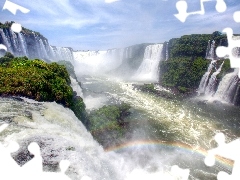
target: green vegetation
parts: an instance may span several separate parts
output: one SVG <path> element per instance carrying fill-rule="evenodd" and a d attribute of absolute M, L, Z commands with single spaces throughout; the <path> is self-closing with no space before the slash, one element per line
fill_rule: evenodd
<path fill-rule="evenodd" d="M 151 92 L 156 93 L 156 88 L 155 90 L 154 84 L 145 84 L 143 85 L 139 88 L 143 91 Z"/>
<path fill-rule="evenodd" d="M 149 84 L 137 85 L 134 85 L 134 88 L 136 88 L 144 92 L 150 93 L 151 94 L 155 96 L 160 96 L 167 99 L 176 99 L 176 97 L 173 93 L 163 90 L 161 90 L 155 89 L 155 87 L 153 83 Z"/>
<path fill-rule="evenodd" d="M 89 124 L 88 128 L 91 132 L 94 137 L 102 144 L 106 144 L 106 142 L 111 141 L 122 136 L 124 132 L 124 128 L 123 127 L 128 123 L 124 122 L 124 118 L 130 114 L 129 109 L 131 108 L 129 104 L 123 103 L 119 105 L 112 105 L 104 106 L 101 108 L 97 110 L 93 110 L 88 116 Z"/>
<path fill-rule="evenodd" d="M 66 68 L 69 74 L 72 78 L 77 79 L 74 69 L 74 66 L 70 63 L 72 62 L 61 60 L 63 61 L 60 61 L 56 62 L 60 65 L 64 65 Z"/>
<path fill-rule="evenodd" d="M 161 76 L 160 74 L 161 80 L 161 84 L 166 87 L 175 88 L 176 88 L 182 93 L 188 92 L 191 89 L 197 88 L 203 75 L 206 71 L 209 63 L 209 61 L 204 59 L 204 58 L 199 57 L 193 60 L 194 59 L 187 57 L 189 58 L 176 58 L 166 61 L 162 62 L 162 63 L 160 67 Z"/>
<path fill-rule="evenodd" d="M 82 98 L 78 96 L 77 96 L 73 98 L 73 102 L 70 107 L 78 118 L 81 119 L 82 123 L 87 127 L 88 127 L 87 115 L 85 109 L 86 107 L 84 103 Z M 61 60 L 63 61 L 58 61 L 57 64 L 62 65 L 64 65 L 69 75 L 73 78 L 77 80 L 76 73 L 75 75 L 74 66 L 70 63 L 72 62 Z M 81 86 L 81 84 L 79 81 L 79 85 Z"/>
<path fill-rule="evenodd" d="M 221 42 L 221 45 L 227 46 L 227 39 L 226 35 L 220 32 L 216 31 L 212 34 L 199 34 L 185 35 L 179 38 L 174 38 L 169 41 L 169 57 L 168 61 L 161 62 L 160 69 L 160 81 L 161 85 L 174 89 L 181 93 L 186 93 L 191 92 L 198 87 L 201 79 L 203 75 L 206 71 L 210 61 L 205 59 L 206 54 L 206 50 L 208 45 L 209 40 L 214 40 L 217 47 Z M 227 61 L 226 64 L 224 64 L 222 73 L 220 73 L 219 77 L 222 77 L 223 73 L 230 67 Z"/>
<path fill-rule="evenodd" d="M 4 57 L 0 58 L 0 71 L 1 75 L 0 80 L 0 95 L 15 96 L 21 96 L 30 98 L 39 101 L 54 101 L 72 109 L 78 118 L 85 121 L 86 115 L 85 109 L 85 105 L 81 97 L 75 97 L 72 89 L 70 86 L 70 80 L 69 75 L 64 65 L 60 65 L 56 63 L 51 63 L 49 64 L 41 60 L 36 59 L 34 60 L 30 60 L 26 57 L 15 57 L 10 53 L 6 53 Z"/>
<path fill-rule="evenodd" d="M 215 44 L 217 47 L 220 42 L 222 43 L 220 44 L 227 46 L 227 39 L 226 35 L 225 35 L 220 32 L 216 31 L 212 34 L 199 34 L 185 35 L 179 38 L 175 38 L 170 40 L 169 42 L 169 46 L 170 58 L 187 57 L 191 57 L 195 58 L 198 57 L 202 57 L 204 58 L 206 54 L 206 50 L 208 45 L 208 41 L 211 40 L 215 40 Z"/>

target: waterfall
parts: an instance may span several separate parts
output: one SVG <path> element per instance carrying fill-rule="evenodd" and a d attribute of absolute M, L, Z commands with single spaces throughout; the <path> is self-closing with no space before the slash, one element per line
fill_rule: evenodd
<path fill-rule="evenodd" d="M 52 46 L 49 46 L 49 55 L 51 60 L 55 60 L 55 55 L 56 57 L 54 50 Z"/>
<path fill-rule="evenodd" d="M 17 56 L 21 55 L 20 54 L 20 50 L 21 51 L 19 46 L 18 45 L 18 39 L 16 34 L 10 29 L 9 28 L 10 36 L 10 41 L 12 42 L 13 50 L 14 54 Z"/>
<path fill-rule="evenodd" d="M 169 53 L 168 48 L 169 46 L 167 41 L 166 46 L 166 56 L 165 60 L 168 60 L 169 58 Z"/>
<path fill-rule="evenodd" d="M 74 50 L 73 55 L 75 61 L 80 61 L 78 62 L 84 61 L 84 60 L 93 56 L 96 56 L 100 53 L 97 51 L 75 51 Z M 109 51 L 108 53 L 110 53 Z"/>
<path fill-rule="evenodd" d="M 64 59 L 68 61 L 73 62 L 74 60 L 72 52 L 69 48 L 64 47 L 62 48 L 63 54 Z"/>
<path fill-rule="evenodd" d="M 26 147 L 32 142 L 38 143 L 41 149 L 41 155 L 43 159 L 43 164 L 45 171 L 57 171 L 58 163 L 62 160 L 69 160 L 71 164 L 67 175 L 73 180 L 79 180 L 84 176 L 90 177 L 94 180 L 101 179 L 111 180 L 113 179 L 120 180 L 124 179 L 122 171 L 117 169 L 125 164 L 118 164 L 122 161 L 115 153 L 105 153 L 102 147 L 97 143 L 86 129 L 83 124 L 79 121 L 71 110 L 55 103 L 41 103 L 31 100 L 26 99 L 23 101 L 18 101 L 10 99 L 6 99 L 0 98 L 0 108 L 1 112 L 0 117 L 2 119 L 8 119 L 10 124 L 7 129 L 0 134 L 0 138 L 6 146 L 10 141 L 15 141 L 20 144 L 20 148 L 17 152 L 12 154 L 19 164 L 22 165 L 27 161 L 31 159 L 30 155 Z"/>
<path fill-rule="evenodd" d="M 27 34 L 23 32 L 17 33 L 13 32 L 10 28 L 1 29 L 0 27 L 0 38 L 1 42 L 0 43 L 6 46 L 8 51 L 12 53 L 15 56 L 26 56 L 29 58 L 36 58 L 55 61 L 64 60 L 69 61 L 73 63 L 74 61 L 73 52 L 72 54 L 72 49 L 67 47 L 58 47 L 50 46 L 46 38 L 45 38 L 38 34 L 34 32 L 28 33 Z"/>
<path fill-rule="evenodd" d="M 64 60 L 72 62 L 74 62 L 74 57 L 72 51 L 68 48 L 66 47 L 62 47 L 52 46 L 52 50 L 56 53 L 54 53 L 55 55 L 54 59 L 57 61 Z"/>
<path fill-rule="evenodd" d="M 154 82 L 158 81 L 158 75 L 159 63 L 161 59 L 161 55 L 163 48 L 163 44 L 157 44 L 153 45 L 150 45 L 146 47 L 142 64 L 140 66 L 133 77 L 132 78 L 133 80 L 142 81 L 147 81 Z"/>
<path fill-rule="evenodd" d="M 34 34 L 36 33 L 33 33 L 34 37 L 34 44 L 36 51 L 37 55 L 35 54 L 36 57 L 34 58 L 42 58 L 41 54 L 40 47 L 39 39 L 37 35 Z"/>
<path fill-rule="evenodd" d="M 122 61 L 123 62 L 124 53 L 124 49 L 111 49 L 107 51 L 106 58 L 111 59 L 112 59 L 112 61 L 116 62 L 117 67 L 118 66 L 121 65 Z"/>
<path fill-rule="evenodd" d="M 2 38 L 3 42 L 3 43 L 7 48 L 8 51 L 12 53 L 13 53 L 13 51 L 11 47 L 11 45 L 8 38 L 6 36 L 3 30 L 1 28 L 0 30 L 0 34 Z"/>
<path fill-rule="evenodd" d="M 216 99 L 223 100 L 227 102 L 232 103 L 237 89 L 237 85 L 239 81 L 238 74 L 238 70 L 237 67 L 234 71 L 234 72 L 229 73 L 225 75 L 220 83 L 216 92 L 214 96 Z"/>
<path fill-rule="evenodd" d="M 83 94 L 82 89 L 76 79 L 75 79 L 70 76 L 71 84 L 71 86 L 74 92 L 75 91 L 77 94 L 77 96 L 83 97 Z"/>
<path fill-rule="evenodd" d="M 18 39 L 21 49 L 21 53 L 23 56 L 27 56 L 28 58 L 28 53 L 26 41 L 24 36 L 20 33 L 18 33 Z"/>
<path fill-rule="evenodd" d="M 41 56 L 44 60 L 44 58 L 47 59 L 48 59 L 48 56 L 46 48 L 44 44 L 43 43 L 42 39 L 39 39 L 39 44 L 40 48 Z"/>
<path fill-rule="evenodd" d="M 206 95 L 209 95 L 211 96 L 216 92 L 217 82 L 218 84 L 217 80 L 217 76 L 221 71 L 222 67 L 224 63 L 224 60 L 223 62 L 220 66 L 217 71 L 212 74 L 207 85 L 205 92 Z"/>
<path fill-rule="evenodd" d="M 38 102 L 25 98 L 23 102 L 8 98 L 0 98 L 0 119 L 10 125 L 0 134 L 1 144 L 4 148 L 8 146 L 10 142 L 14 141 L 18 143 L 20 148 L 15 152 L 10 154 L 19 165 L 23 165 L 27 162 L 31 163 L 34 159 L 28 150 L 28 145 L 35 141 L 40 147 L 42 162 L 35 167 L 37 173 L 50 171 L 52 175 L 52 179 L 59 179 L 59 172 L 58 168 L 60 160 L 69 160 L 70 166 L 66 172 L 67 176 L 72 180 L 84 180 L 88 179 L 97 180 L 101 179 L 108 180 L 134 180 L 144 176 L 144 179 L 183 179 L 182 176 L 188 175 L 184 169 L 178 168 L 178 172 L 170 171 L 170 166 L 163 160 L 166 152 L 171 153 L 166 159 L 167 162 L 171 154 L 171 162 L 177 156 L 183 152 L 181 151 L 176 155 L 176 151 L 171 148 L 161 149 L 162 155 L 159 152 L 157 147 L 150 145 L 141 147 L 137 144 L 134 148 L 130 147 L 126 153 L 116 153 L 112 150 L 107 152 L 94 140 L 92 136 L 71 110 L 60 105 L 54 102 Z M 150 162 L 143 159 L 143 155 L 150 158 Z M 143 161 L 144 166 L 138 164 Z M 187 153 L 184 157 L 190 157 Z M 1 165 L 6 162 L 2 161 Z M 41 166 L 43 164 L 43 170 Z"/>
<path fill-rule="evenodd" d="M 127 59 L 134 57 L 133 56 L 133 51 L 132 47 L 128 47 L 124 49 L 125 53 L 124 51 L 124 58 Z"/>
<path fill-rule="evenodd" d="M 207 71 L 203 76 L 200 82 L 199 88 L 198 89 L 198 93 L 200 94 L 205 93 L 205 90 L 207 86 L 209 78 L 209 76 L 211 73 L 213 69 L 214 67 L 215 69 L 216 64 L 216 60 L 212 60 L 209 66 Z"/>
<path fill-rule="evenodd" d="M 211 42 L 209 39 L 206 53 L 206 59 L 210 59 L 211 60 L 215 59 L 215 42 L 213 39 L 211 44 Z"/>

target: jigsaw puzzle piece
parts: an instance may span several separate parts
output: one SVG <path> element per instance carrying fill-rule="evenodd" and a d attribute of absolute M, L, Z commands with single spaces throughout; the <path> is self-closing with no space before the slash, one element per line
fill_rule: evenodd
<path fill-rule="evenodd" d="M 33 154 L 34 155 L 33 159 L 29 161 L 21 167 L 21 172 L 23 175 L 27 175 L 27 177 L 25 178 L 34 179 L 34 177 L 39 177 L 41 174 L 43 170 L 43 164 L 42 166 L 43 161 L 42 159 L 39 145 L 35 142 L 32 142 L 28 147 L 29 152 Z"/>
<path fill-rule="evenodd" d="M 186 1 L 178 1 L 176 4 L 176 9 L 178 10 L 178 14 L 173 15 L 182 22 L 185 22 L 187 17 L 188 17 L 189 14 L 187 12 L 187 6 L 188 6 Z"/>
<path fill-rule="evenodd" d="M 227 8 L 226 4 L 224 0 L 217 0 L 216 7 L 215 5 L 216 10 L 220 13 L 225 12 Z"/>
<path fill-rule="evenodd" d="M 216 52 L 217 56 L 219 57 L 223 57 L 227 55 L 229 56 L 231 68 L 240 68 L 240 59 L 237 54 L 234 53 L 234 49 L 239 48 L 240 48 L 240 39 L 233 39 L 233 30 L 230 28 L 226 28 L 222 31 L 225 32 L 227 35 L 228 43 L 228 47 L 221 46 L 217 47 Z M 240 78 L 240 73 L 239 76 Z"/>
<path fill-rule="evenodd" d="M 240 158 L 239 154 L 240 150 L 240 139 L 237 139 L 229 143 L 225 143 L 225 137 L 223 133 L 218 133 L 215 137 L 215 141 L 218 143 L 218 147 L 208 151 L 208 154 L 206 158 L 205 159 L 205 164 L 208 166 L 213 166 L 215 163 L 215 155 L 219 155 L 220 156 L 234 161 L 234 165 L 233 168 L 232 173 L 230 176 L 228 173 L 224 172 L 223 171 L 219 172 L 218 177 L 217 175 L 218 180 L 226 180 L 224 179 L 231 180 L 235 180 L 239 179 L 240 175 Z"/>
<path fill-rule="evenodd" d="M 235 22 L 239 23 L 240 21 L 240 11 L 236 11 L 233 16 Z"/>
<path fill-rule="evenodd" d="M 22 27 L 21 24 L 15 23 L 13 23 L 11 27 L 11 29 L 13 32 L 20 33 L 22 31 Z"/>
<path fill-rule="evenodd" d="M 6 147 L 4 147 L 0 142 L 0 161 L 5 163 L 0 163 L 1 177 L 4 177 L 6 179 L 18 179 L 18 175 L 20 172 L 20 167 L 13 158 L 12 159 L 11 153 L 17 151 L 19 147 L 19 146 L 16 142 L 12 142 Z"/>
<path fill-rule="evenodd" d="M 174 14 L 176 15 L 174 16 L 182 22 L 185 22 L 187 17 L 190 15 L 196 14 L 200 14 L 201 15 L 205 14 L 204 4 L 203 3 L 208 1 L 212 1 L 210 0 L 200 0 L 200 7 L 201 7 L 200 11 L 190 12 L 188 14 L 187 10 L 188 6 L 186 1 L 181 0 L 176 3 L 176 9 L 178 10 L 178 14 Z M 224 0 L 216 0 L 217 2 L 215 7 L 218 12 L 220 13 L 225 12 L 227 8 L 226 4 Z"/>
<path fill-rule="evenodd" d="M 183 180 L 188 180 L 189 175 L 190 171 L 189 169 L 181 169 L 179 166 L 175 165 L 171 167 L 171 174 L 175 176 L 176 177 L 178 178 L 176 179 Z"/>
<path fill-rule="evenodd" d="M 26 13 L 30 12 L 30 10 L 19 5 L 11 2 L 11 1 L 6 0 L 6 1 L 3 7 L 3 10 L 7 9 L 8 10 L 15 15 L 16 15 L 17 10 L 21 11 L 22 13 Z"/>

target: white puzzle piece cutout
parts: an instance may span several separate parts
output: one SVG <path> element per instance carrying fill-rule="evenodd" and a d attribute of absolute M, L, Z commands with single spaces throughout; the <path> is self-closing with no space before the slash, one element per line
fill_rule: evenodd
<path fill-rule="evenodd" d="M 6 1 L 3 7 L 3 10 L 7 10 L 6 9 L 8 10 L 15 15 L 16 15 L 17 10 L 21 11 L 22 13 L 26 13 L 30 12 L 30 10 L 21 6 L 10 1 L 6 0 Z"/>
<path fill-rule="evenodd" d="M 205 14 L 204 4 L 202 3 L 206 2 L 211 1 L 213 0 L 200 0 L 200 5 L 201 9 L 199 11 L 191 12 L 187 12 L 187 10 L 188 6 L 186 1 L 182 0 L 181 0 L 176 3 L 176 9 L 178 10 L 178 14 L 173 15 L 182 22 L 185 22 L 187 18 L 189 15 L 193 15 L 197 14 L 201 15 Z M 226 11 L 227 7 L 225 1 L 223 0 L 216 0 L 217 2 L 216 1 L 216 5 L 215 7 L 218 12 L 221 13 L 225 11 Z"/>
<path fill-rule="evenodd" d="M 238 39 L 233 39 L 233 30 L 230 28 L 226 28 L 222 31 L 226 33 L 228 41 L 228 47 L 222 46 L 220 46 L 216 48 L 216 52 L 217 56 L 221 58 L 227 56 L 227 54 L 230 60 L 231 68 L 240 68 L 240 57 L 237 57 L 237 55 L 233 53 L 233 50 L 236 48 L 240 48 L 240 38 Z M 240 74 L 239 72 L 239 76 L 240 78 Z"/>
<path fill-rule="evenodd" d="M 21 24 L 17 23 L 13 23 L 11 27 L 11 29 L 13 32 L 20 33 L 22 31 L 22 27 Z"/>
<path fill-rule="evenodd" d="M 225 137 L 223 133 L 219 133 L 215 136 L 215 140 L 218 144 L 218 147 L 210 150 L 209 149 L 207 157 L 205 159 L 205 164 L 208 166 L 213 166 L 215 163 L 215 155 L 219 155 L 220 156 L 234 161 L 234 165 L 232 170 L 232 174 L 230 175 L 227 173 L 222 171 L 218 173 L 217 178 L 219 180 L 239 180 L 240 174 L 240 139 L 237 139 L 229 143 L 225 143 Z"/>

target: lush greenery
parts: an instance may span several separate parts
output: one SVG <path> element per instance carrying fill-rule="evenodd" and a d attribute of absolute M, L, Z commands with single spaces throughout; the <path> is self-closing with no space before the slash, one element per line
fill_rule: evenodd
<path fill-rule="evenodd" d="M 217 47 L 220 43 L 224 46 L 227 46 L 227 40 L 226 35 L 216 31 L 212 34 L 201 34 L 185 35 L 179 38 L 171 39 L 169 42 L 169 57 L 168 61 L 161 62 L 160 69 L 160 82 L 163 86 L 171 88 L 176 90 L 181 93 L 191 92 L 198 87 L 201 79 L 203 75 L 206 71 L 210 61 L 205 59 L 207 47 L 210 39 L 210 41 L 214 40 Z M 223 72 L 228 68 L 229 64 L 227 62 L 223 66 Z M 223 73 L 222 72 L 219 77 L 222 77 Z"/>
<path fill-rule="evenodd" d="M 175 58 L 171 60 L 162 62 L 161 67 L 160 65 L 161 71 L 160 69 L 161 75 L 161 84 L 167 87 L 176 88 L 181 92 L 184 93 L 190 91 L 190 89 L 197 88 L 201 79 L 203 75 L 206 71 L 208 66 L 209 61 L 204 59 L 204 58 L 199 57 L 193 60 L 193 59 L 188 57 L 182 58 Z"/>
<path fill-rule="evenodd" d="M 34 99 L 38 101 L 54 101 L 72 109 L 78 118 L 85 121 L 86 119 L 85 105 L 81 97 L 75 97 L 72 89 L 70 86 L 70 79 L 67 70 L 64 65 L 60 65 L 56 63 L 51 63 L 49 64 L 41 60 L 36 59 L 34 60 L 30 60 L 26 57 L 15 57 L 10 53 L 6 53 L 4 57 L 0 58 L 0 71 L 1 75 L 0 80 L 0 95 L 9 95 L 22 96 Z"/>
<path fill-rule="evenodd" d="M 69 87 L 70 81 L 69 76 L 67 72 L 65 67 L 54 63 L 48 64 L 43 61 L 37 59 L 33 60 L 30 60 L 25 57 L 20 57 L 12 58 L 12 55 L 10 53 L 6 53 L 6 55 L 2 58 L 0 58 L 0 62 L 2 62 L 0 68 L 1 77 L 0 78 L 0 94 L 13 95 L 19 95 L 29 97 L 36 100 L 41 101 L 55 101 L 64 105 L 70 106 L 72 101 L 73 92 L 70 86 Z"/>
<path fill-rule="evenodd" d="M 192 58 L 199 57 L 205 57 L 206 55 L 206 51 L 208 44 L 209 40 L 214 40 L 216 43 L 216 47 L 221 41 L 221 45 L 223 45 L 227 46 L 227 36 L 217 31 L 216 31 L 212 34 L 199 34 L 185 35 L 179 38 L 175 38 L 170 40 L 169 43 L 169 49 L 170 55 L 169 53 L 170 58 L 187 57 L 194 57 Z"/>
<path fill-rule="evenodd" d="M 160 90 L 156 89 L 153 83 L 149 84 L 137 85 L 134 85 L 134 88 L 136 88 L 142 91 L 147 92 L 154 95 L 163 97 L 169 99 L 174 99 L 176 98 L 175 95 L 169 92 L 162 90 Z"/>
<path fill-rule="evenodd" d="M 131 106 L 125 103 L 121 103 L 123 104 L 115 105 L 106 105 L 98 109 L 99 110 L 94 110 L 89 114 L 88 119 L 89 123 L 88 124 L 88 128 L 96 139 L 101 143 L 101 144 L 106 145 L 109 140 L 113 141 L 116 138 L 118 138 L 122 136 L 124 132 L 126 124 L 127 124 L 124 120 L 124 118 L 130 114 L 129 110 Z"/>
<path fill-rule="evenodd" d="M 66 68 L 69 74 L 72 78 L 77 79 L 74 69 L 74 66 L 70 63 L 72 62 L 61 60 L 63 61 L 58 61 L 57 63 L 61 65 L 64 65 Z"/>

